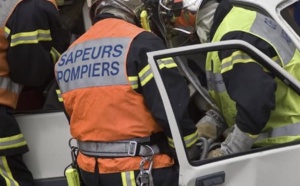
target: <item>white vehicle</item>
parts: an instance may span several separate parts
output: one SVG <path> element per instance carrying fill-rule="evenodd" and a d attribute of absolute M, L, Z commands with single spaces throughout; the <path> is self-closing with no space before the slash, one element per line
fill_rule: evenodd
<path fill-rule="evenodd" d="M 265 65 L 272 70 L 289 86 L 300 94 L 300 83 L 270 59 L 251 45 L 245 42 L 237 40 L 231 41 L 185 46 L 148 53 L 149 63 L 153 71 L 155 80 L 160 91 L 171 127 L 171 131 L 173 136 L 180 167 L 180 185 L 185 186 L 213 186 L 217 185 L 224 186 L 300 186 L 300 178 L 298 174 L 300 167 L 299 154 L 300 156 L 300 142 L 284 144 L 276 146 L 254 149 L 249 152 L 236 154 L 208 160 L 191 161 L 187 158 L 181 135 L 166 91 L 156 65 L 156 60 L 163 57 L 173 57 L 203 53 L 213 50 L 218 50 L 222 48 L 241 48 L 257 58 Z M 16 117 L 30 148 L 30 152 L 24 155 L 25 161 L 32 172 L 38 186 L 68 186 L 64 175 L 64 170 L 72 162 L 71 157 L 71 151 L 68 144 L 70 139 L 69 124 L 63 111 L 59 110 L 49 111 L 42 110 L 38 111 L 28 111 L 20 113 L 16 113 Z M 299 50 L 300 48 L 300 30 L 286 13 L 287 7 L 299 0 L 274 0 L 270 2 L 269 0 L 233 0 L 236 4 L 258 10 L 276 20 L 289 36 Z M 206 96 L 205 90 L 199 84 L 195 79 L 193 74 L 184 63 L 178 65 L 190 82 L 192 95 L 200 95 L 211 105 L 210 100 Z M 87 18 L 86 6 L 84 8 L 84 18 Z M 87 20 L 86 25 L 90 24 Z"/>

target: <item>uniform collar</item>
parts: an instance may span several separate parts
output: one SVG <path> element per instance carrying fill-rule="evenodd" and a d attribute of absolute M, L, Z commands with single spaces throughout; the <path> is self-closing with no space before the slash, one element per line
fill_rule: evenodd
<path fill-rule="evenodd" d="M 219 5 L 215 13 L 213 24 L 211 30 L 210 36 L 211 40 L 212 40 L 214 36 L 217 29 L 225 17 L 231 10 L 233 7 L 233 5 L 227 0 L 222 0 Z"/>
<path fill-rule="evenodd" d="M 93 24 L 98 23 L 96 22 L 109 18 L 113 18 L 120 19 L 122 18 L 117 17 L 112 14 L 108 13 L 102 13 L 104 14 L 99 14 L 94 18 L 93 23 Z"/>

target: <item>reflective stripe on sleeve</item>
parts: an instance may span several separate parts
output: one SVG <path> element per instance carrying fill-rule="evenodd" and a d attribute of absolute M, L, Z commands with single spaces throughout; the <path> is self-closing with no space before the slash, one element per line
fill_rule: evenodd
<path fill-rule="evenodd" d="M 130 82 L 132 89 L 138 89 L 139 85 L 138 84 L 138 76 L 129 76 L 128 78 Z"/>
<path fill-rule="evenodd" d="M 154 77 L 151 69 L 149 64 L 143 68 L 138 74 L 141 82 L 141 86 L 144 86 L 146 84 Z M 176 63 L 174 62 L 173 58 L 169 57 L 167 58 L 165 58 L 157 60 L 158 66 L 160 70 L 164 68 L 172 68 L 177 67 Z"/>
<path fill-rule="evenodd" d="M 244 63 L 255 62 L 249 55 L 241 51 L 234 51 L 231 56 L 228 57 L 223 59 L 222 62 L 221 69 L 221 73 L 224 73 L 232 69 L 234 64 L 240 63 Z"/>
<path fill-rule="evenodd" d="M 6 39 L 9 35 L 11 31 L 8 27 L 4 27 L 4 35 Z"/>
<path fill-rule="evenodd" d="M 256 142 L 258 142 L 265 139 L 270 138 L 280 137 L 297 136 L 300 134 L 300 123 L 294 123 L 296 124 L 291 124 L 283 126 L 277 128 L 273 128 L 264 132 L 260 134 L 256 140 Z"/>
<path fill-rule="evenodd" d="M 248 63 L 253 62 L 258 63 L 247 54 L 241 51 L 234 51 L 231 56 L 228 57 L 223 59 L 222 62 L 221 69 L 221 73 L 224 73 L 232 69 L 233 67 L 233 65 L 240 63 Z M 277 56 L 276 56 L 272 58 L 273 61 L 279 65 L 281 65 L 280 58 Z M 268 70 L 263 67 L 264 69 L 264 71 L 268 72 Z"/>
<path fill-rule="evenodd" d="M 41 41 L 50 41 L 52 40 L 50 30 L 44 30 L 38 29 L 40 30 L 37 30 L 29 32 L 24 32 L 15 34 L 11 36 L 11 42 L 10 46 L 13 47 L 22 44 L 32 44 L 37 43 Z"/>
<path fill-rule="evenodd" d="M 55 64 L 59 58 L 61 54 L 53 47 L 52 47 L 50 52 L 52 57 L 53 63 Z"/>
<path fill-rule="evenodd" d="M 197 133 L 198 132 L 193 133 L 184 137 L 184 141 L 186 148 L 189 148 L 190 147 L 197 142 L 198 138 Z M 170 147 L 175 148 L 174 142 L 173 139 L 169 138 L 168 137 L 168 142 Z"/>
<path fill-rule="evenodd" d="M 56 89 L 57 97 L 58 95 L 58 100 L 59 102 L 63 102 L 62 94 L 60 89 Z"/>
<path fill-rule="evenodd" d="M 0 77 L 0 88 L 5 89 L 11 92 L 18 94 L 20 93 L 22 89 L 22 85 L 18 84 L 19 83 L 14 83 L 10 78 L 6 77 Z"/>
<path fill-rule="evenodd" d="M 2 150 L 14 148 L 23 146 L 27 145 L 27 144 L 25 140 L 23 135 L 21 134 L 17 134 L 19 135 L 12 136 L 10 137 L 0 138 L 0 150 Z"/>

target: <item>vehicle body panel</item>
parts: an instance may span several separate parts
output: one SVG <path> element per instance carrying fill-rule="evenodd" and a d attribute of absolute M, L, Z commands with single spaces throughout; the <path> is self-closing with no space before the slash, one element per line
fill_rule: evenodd
<path fill-rule="evenodd" d="M 300 168 L 300 162 L 298 158 L 300 154 L 300 144 L 293 144 L 272 148 L 256 150 L 246 153 L 225 157 L 217 158 L 213 160 L 205 160 L 197 162 L 190 162 L 187 158 L 180 131 L 177 126 L 177 122 L 175 118 L 165 89 L 154 60 L 149 61 L 153 70 L 154 76 L 162 96 L 169 121 L 171 124 L 171 131 L 173 136 L 177 154 L 179 159 L 180 169 L 180 185 L 185 186 L 213 186 L 222 181 L 222 174 L 225 178 L 224 183 L 217 184 L 224 186 L 278 186 L 287 185 L 292 186 L 300 185 L 300 176 L 297 175 Z M 37 186 L 46 186 L 50 185 L 63 186 L 67 185 L 64 176 L 64 169 L 72 162 L 71 157 L 71 150 L 68 144 L 71 136 L 69 130 L 69 124 L 63 111 L 51 112 L 44 111 L 40 112 L 17 113 L 15 116 L 28 143 L 30 151 L 23 156 L 37 183 Z M 271 4 L 269 0 L 233 0 L 238 4 L 242 4 L 259 10 L 273 17 L 283 28 L 300 50 L 300 39 L 298 34 L 287 22 L 280 14 L 281 10 L 298 0 L 272 0 Z M 300 87 L 298 81 L 284 72 L 282 78 L 295 85 L 296 89 Z M 86 29 L 90 26 L 86 4 L 83 10 Z M 150 58 L 162 54 L 167 57 L 169 53 L 174 51 L 168 50 L 151 53 Z M 201 44 L 203 45 L 189 46 L 190 49 L 211 47 L 209 45 Z M 211 176 L 210 183 L 204 180 L 212 174 L 217 174 Z M 282 71 L 276 65 L 274 70 Z M 181 47 L 177 52 L 183 51 Z"/>
<path fill-rule="evenodd" d="M 29 114 L 16 114 L 16 118 L 28 144 L 30 151 L 24 155 L 24 160 L 31 171 L 35 180 L 54 178 L 58 178 L 59 179 L 64 178 L 64 170 L 71 162 L 71 152 L 69 147 L 68 142 L 71 137 L 69 130 L 69 125 L 65 115 L 63 111 L 58 112 L 35 113 Z"/>
<path fill-rule="evenodd" d="M 148 53 L 148 59 L 154 75 L 154 77 L 162 97 L 169 121 L 177 155 L 180 167 L 180 185 L 185 186 L 198 186 L 205 185 L 204 177 L 214 174 L 207 182 L 210 186 L 214 185 L 235 186 L 243 185 L 250 186 L 265 186 L 300 185 L 300 179 L 297 175 L 299 168 L 299 163 L 298 158 L 300 150 L 300 142 L 292 144 L 285 144 L 285 146 L 275 146 L 268 148 L 258 148 L 245 153 L 227 156 L 209 160 L 196 161 L 192 162 L 188 160 L 178 125 L 172 109 L 172 107 L 158 69 L 156 62 L 160 58 L 188 55 L 195 53 L 212 51 L 216 50 L 237 48 L 242 50 L 247 53 L 251 53 L 251 56 L 257 59 L 263 65 L 270 65 L 269 69 L 275 72 L 290 87 L 300 94 L 300 82 L 288 73 L 276 63 L 275 63 L 268 57 L 253 46 L 244 41 L 238 40 L 231 40 L 212 43 L 200 44 L 193 45 L 174 48 L 151 52 Z M 224 180 L 221 179 L 224 175 Z"/>

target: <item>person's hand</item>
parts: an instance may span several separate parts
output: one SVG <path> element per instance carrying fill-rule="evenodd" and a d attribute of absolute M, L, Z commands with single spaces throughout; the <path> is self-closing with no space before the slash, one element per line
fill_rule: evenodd
<path fill-rule="evenodd" d="M 217 131 L 216 126 L 210 123 L 206 122 L 203 123 L 201 120 L 197 123 L 196 128 L 197 126 L 197 133 L 199 138 L 202 137 L 209 139 L 211 139 L 215 140 L 217 137 Z"/>
<path fill-rule="evenodd" d="M 207 111 L 205 116 L 200 120 L 199 120 L 197 124 L 196 123 L 198 138 L 203 137 L 205 138 L 214 140 L 218 138 L 227 127 L 227 126 L 222 116 L 214 109 L 209 109 L 211 110 Z"/>
<path fill-rule="evenodd" d="M 216 148 L 218 149 L 215 149 L 209 152 L 207 156 L 207 159 L 212 158 L 219 157 L 224 155 L 224 153 L 220 148 Z"/>
<path fill-rule="evenodd" d="M 237 125 L 234 125 L 234 126 L 227 137 L 224 142 L 221 143 L 221 147 L 217 149 L 213 150 L 208 153 L 207 158 L 219 157 L 225 155 L 242 152 L 249 150 L 256 139 L 257 135 L 251 135 L 243 132 L 239 129 Z"/>

